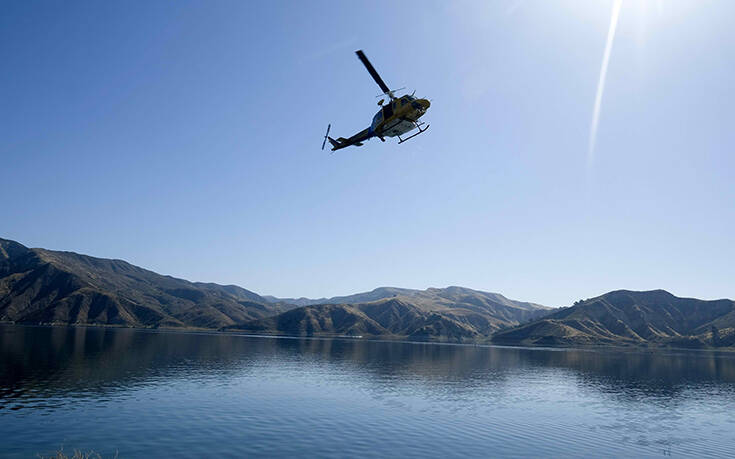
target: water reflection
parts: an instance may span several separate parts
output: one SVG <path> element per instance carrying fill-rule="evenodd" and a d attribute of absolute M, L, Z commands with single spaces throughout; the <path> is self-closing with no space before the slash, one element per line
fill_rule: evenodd
<path fill-rule="evenodd" d="M 120 329 L 0 326 L 0 437 L 12 440 L 0 445 L 0 455 L 23 457 L 51 453 L 62 444 L 129 456 L 162 455 L 298 455 L 307 451 L 317 456 L 404 456 L 448 455 L 619 456 L 657 456 L 667 451 L 686 456 L 721 455 L 735 443 L 735 420 L 731 415 L 735 400 L 735 353 L 534 349 L 347 340 L 283 339 L 216 334 L 173 333 Z"/>
<path fill-rule="evenodd" d="M 536 349 L 319 339 L 283 339 L 211 334 L 166 333 L 123 329 L 3 326 L 0 331 L 0 403 L 4 404 L 32 393 L 35 397 L 46 397 L 73 392 L 80 396 L 97 396 L 103 393 L 175 378 L 225 378 L 268 362 L 305 362 L 343 367 L 347 371 L 360 373 L 364 378 L 417 382 L 428 386 L 460 380 L 464 390 L 501 382 L 521 371 L 548 369 L 562 370 L 579 379 L 580 384 L 617 394 L 652 395 L 673 398 L 692 385 L 735 383 L 735 355 L 728 353 L 685 351 L 623 351 Z"/>

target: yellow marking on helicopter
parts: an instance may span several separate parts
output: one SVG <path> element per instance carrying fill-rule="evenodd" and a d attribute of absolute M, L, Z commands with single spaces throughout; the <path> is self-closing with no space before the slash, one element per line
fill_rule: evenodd
<path fill-rule="evenodd" d="M 348 138 L 340 137 L 335 140 L 329 136 L 331 123 L 328 127 L 322 146 L 322 151 L 328 139 L 332 147 L 332 152 L 352 145 L 361 146 L 363 142 L 377 136 L 381 141 L 385 141 L 385 137 L 398 137 L 400 144 L 426 131 L 430 127 L 423 122 L 419 122 L 419 118 L 424 115 L 430 106 L 429 99 L 414 98 L 413 94 L 396 97 L 394 90 L 390 90 L 365 55 L 362 50 L 357 50 L 356 54 L 385 95 L 389 97 L 389 102 L 384 104 L 385 99 L 381 99 L 378 103 L 382 108 L 373 118 L 371 125 L 367 128 Z M 414 129 L 418 129 L 417 133 L 405 138 L 400 136 Z"/>

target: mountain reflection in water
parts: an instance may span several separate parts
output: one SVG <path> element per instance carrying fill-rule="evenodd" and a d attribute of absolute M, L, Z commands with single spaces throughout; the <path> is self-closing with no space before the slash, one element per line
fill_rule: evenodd
<path fill-rule="evenodd" d="M 125 457 L 143 455 L 267 455 L 308 454 L 320 456 L 531 455 L 571 456 L 612 455 L 659 456 L 667 453 L 685 456 L 728 455 L 735 441 L 735 354 L 681 351 L 533 349 L 320 339 L 288 339 L 215 334 L 173 333 L 118 329 L 0 326 L 0 439 L 0 455 L 24 457 L 77 448 Z"/>

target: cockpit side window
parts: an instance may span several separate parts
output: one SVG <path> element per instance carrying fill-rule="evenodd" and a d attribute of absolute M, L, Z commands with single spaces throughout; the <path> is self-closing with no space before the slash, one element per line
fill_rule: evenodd
<path fill-rule="evenodd" d="M 380 111 L 374 116 L 372 124 L 372 128 L 375 129 L 380 122 L 382 121 L 383 117 L 382 111 Z"/>

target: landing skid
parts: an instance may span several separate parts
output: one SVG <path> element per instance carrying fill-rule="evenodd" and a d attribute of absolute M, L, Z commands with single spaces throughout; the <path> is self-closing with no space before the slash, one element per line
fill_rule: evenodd
<path fill-rule="evenodd" d="M 406 138 L 401 138 L 400 135 L 397 136 L 399 139 L 398 145 L 409 140 L 421 134 L 427 130 L 430 126 L 431 125 L 426 125 L 426 127 L 422 129 L 421 127 L 426 123 L 422 122 L 420 123 L 414 121 L 414 125 L 418 130 L 418 132 Z"/>

